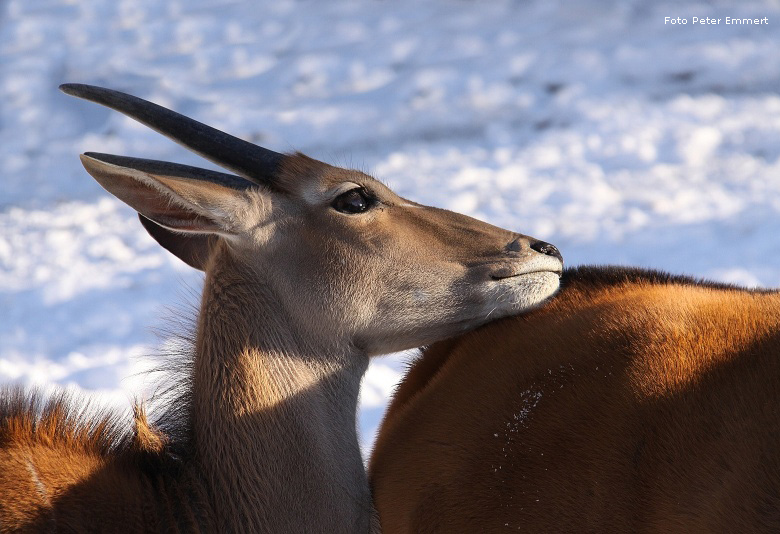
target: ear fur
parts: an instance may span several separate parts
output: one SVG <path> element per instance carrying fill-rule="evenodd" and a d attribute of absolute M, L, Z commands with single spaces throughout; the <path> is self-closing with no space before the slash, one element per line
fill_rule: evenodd
<path fill-rule="evenodd" d="M 201 177 L 196 178 L 151 172 L 147 169 L 119 165 L 91 154 L 82 154 L 80 159 L 86 170 L 108 191 L 146 217 L 159 225 L 178 232 L 231 235 L 235 233 L 232 222 L 233 215 L 240 210 L 243 199 L 239 192 L 220 183 L 206 180 Z"/>
<path fill-rule="evenodd" d="M 253 185 L 235 176 L 177 164 L 102 154 L 87 153 L 80 157 L 85 168 L 105 189 L 136 210 L 144 227 L 159 244 L 192 267 L 203 270 L 219 235 L 227 236 L 236 234 L 235 222 L 240 213 L 244 212 L 247 200 L 241 191 Z"/>
<path fill-rule="evenodd" d="M 212 234 L 183 234 L 172 231 L 150 220 L 139 213 L 138 216 L 141 223 L 150 235 L 164 248 L 193 268 L 204 271 L 212 250 L 219 238 Z"/>

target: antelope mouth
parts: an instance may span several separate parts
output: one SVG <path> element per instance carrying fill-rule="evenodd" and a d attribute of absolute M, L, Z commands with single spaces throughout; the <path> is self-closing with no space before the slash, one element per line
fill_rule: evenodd
<path fill-rule="evenodd" d="M 560 278 L 562 275 L 562 269 L 553 270 L 547 269 L 541 269 L 537 270 L 529 271 L 519 273 L 507 274 L 506 275 L 492 274 L 490 276 L 491 280 L 497 281 L 526 276 L 536 274 L 549 273 L 557 275 Z"/>
<path fill-rule="evenodd" d="M 548 273 L 554 274 L 561 278 L 563 270 L 563 263 L 556 258 L 547 256 L 537 257 L 519 264 L 503 264 L 495 266 L 489 273 L 489 278 L 494 281 L 497 281 L 537 274 Z"/>

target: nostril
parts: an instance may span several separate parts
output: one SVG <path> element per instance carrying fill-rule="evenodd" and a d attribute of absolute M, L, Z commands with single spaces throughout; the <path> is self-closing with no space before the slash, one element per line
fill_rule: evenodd
<path fill-rule="evenodd" d="M 530 248 L 542 254 L 555 257 L 562 262 L 563 260 L 561 255 L 558 249 L 553 245 L 549 243 L 542 241 L 538 241 L 530 245 Z"/>

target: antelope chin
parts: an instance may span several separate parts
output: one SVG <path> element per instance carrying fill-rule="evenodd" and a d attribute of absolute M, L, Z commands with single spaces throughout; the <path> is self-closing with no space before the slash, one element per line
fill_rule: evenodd
<path fill-rule="evenodd" d="M 542 304 L 560 288 L 560 271 L 536 271 L 494 281 L 493 297 L 486 307 L 486 319 L 491 320 L 516 314 L 530 310 Z"/>

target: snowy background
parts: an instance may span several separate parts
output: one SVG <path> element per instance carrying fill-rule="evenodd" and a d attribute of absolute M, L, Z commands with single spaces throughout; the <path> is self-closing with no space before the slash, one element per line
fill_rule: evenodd
<path fill-rule="evenodd" d="M 202 278 L 151 241 L 131 211 L 106 193 L 82 170 L 76 154 L 89 150 L 210 166 L 180 147 L 114 112 L 58 93 L 62 82 L 89 83 L 119 89 L 156 102 L 280 152 L 296 149 L 329 162 L 368 170 L 409 199 L 462 212 L 557 244 L 568 263 L 619 263 L 651 267 L 752 286 L 780 286 L 780 2 L 520 1 L 304 1 L 242 2 L 230 0 L 3 0 L 0 11 L 0 381 L 60 385 L 97 391 L 112 403 L 124 407 L 150 383 L 143 371 L 160 340 L 151 328 L 196 299 Z M 360 421 L 364 446 L 369 447 L 386 401 L 403 368 L 403 356 L 375 360 L 364 383 Z M 725 17 L 768 17 L 768 26 L 725 26 Z M 721 25 L 693 26 L 692 16 L 722 18 Z M 688 18 L 688 25 L 664 25 L 664 16 Z"/>

